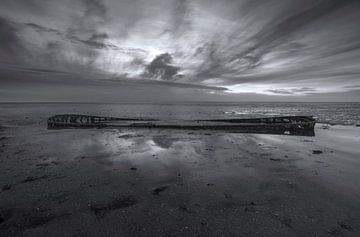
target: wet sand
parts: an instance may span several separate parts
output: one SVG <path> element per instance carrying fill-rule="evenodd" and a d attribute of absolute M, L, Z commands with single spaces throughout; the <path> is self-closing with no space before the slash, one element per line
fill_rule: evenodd
<path fill-rule="evenodd" d="M 360 236 L 360 148 L 360 127 L 332 125 L 317 124 L 315 137 L 245 134 L 214 131 L 192 131 L 148 129 L 127 129 L 47 130 L 45 120 L 37 117 L 26 117 L 15 120 L 1 119 L 0 137 L 0 236 L 305 236 Z"/>

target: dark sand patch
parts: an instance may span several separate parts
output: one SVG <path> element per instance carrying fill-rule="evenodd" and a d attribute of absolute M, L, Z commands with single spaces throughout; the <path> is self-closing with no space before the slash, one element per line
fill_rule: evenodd
<path fill-rule="evenodd" d="M 154 195 L 160 195 L 160 193 L 161 193 L 168 189 L 170 187 L 166 186 L 162 186 L 155 188 L 150 192 Z"/>
<path fill-rule="evenodd" d="M 316 155 L 321 154 L 324 152 L 320 150 L 314 150 L 313 149 L 312 154 L 318 154 Z"/>
<path fill-rule="evenodd" d="M 40 176 L 30 176 L 25 179 L 20 182 L 22 183 L 27 183 L 36 181 L 49 178 L 49 176 L 47 175 L 44 175 Z"/>
<path fill-rule="evenodd" d="M 91 203 L 88 205 L 91 211 L 92 212 L 96 215 L 104 216 L 107 212 L 114 210 L 130 207 L 136 205 L 139 201 L 140 200 L 136 197 L 134 196 L 130 196 L 126 195 L 128 196 L 120 196 L 114 199 L 108 203 L 104 203 L 100 204 L 96 203 Z"/>

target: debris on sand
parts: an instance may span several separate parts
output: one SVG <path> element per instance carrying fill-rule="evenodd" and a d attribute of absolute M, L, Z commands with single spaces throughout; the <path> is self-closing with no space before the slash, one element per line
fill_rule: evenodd
<path fill-rule="evenodd" d="M 338 224 L 341 228 L 346 230 L 349 231 L 353 231 L 353 228 L 349 225 L 343 222 L 338 222 Z"/>
<path fill-rule="evenodd" d="M 89 207 L 92 212 L 94 212 L 95 215 L 103 215 L 107 212 L 113 210 L 125 208 L 135 205 L 140 201 L 137 200 L 139 199 L 134 196 L 121 196 L 117 198 L 116 198 L 109 203 L 105 204 L 98 204 L 94 203 L 92 204 L 88 204 Z"/>
<path fill-rule="evenodd" d="M 131 167 L 130 170 L 136 171 L 138 169 L 135 167 Z"/>
<path fill-rule="evenodd" d="M 159 194 L 169 188 L 167 187 L 169 186 L 160 186 L 162 187 L 158 187 L 154 189 L 153 189 L 151 193 L 154 195 L 159 195 Z"/>
<path fill-rule="evenodd" d="M 320 150 L 314 150 L 313 149 L 312 154 L 321 154 L 324 153 Z"/>
<path fill-rule="evenodd" d="M 11 189 L 12 186 L 7 184 L 3 186 L 1 190 L 1 192 L 3 192 Z"/>
<path fill-rule="evenodd" d="M 270 158 L 269 160 L 271 161 L 278 162 L 282 161 L 282 159 L 276 158 Z"/>

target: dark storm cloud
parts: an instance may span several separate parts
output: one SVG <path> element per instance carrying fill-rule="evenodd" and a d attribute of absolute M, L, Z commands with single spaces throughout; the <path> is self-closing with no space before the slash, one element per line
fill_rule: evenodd
<path fill-rule="evenodd" d="M 174 79 L 174 78 L 178 73 L 180 68 L 175 66 L 171 65 L 173 60 L 172 56 L 168 53 L 164 53 L 155 57 L 146 68 L 145 75 L 151 77 L 149 78 L 158 79 L 169 80 Z"/>

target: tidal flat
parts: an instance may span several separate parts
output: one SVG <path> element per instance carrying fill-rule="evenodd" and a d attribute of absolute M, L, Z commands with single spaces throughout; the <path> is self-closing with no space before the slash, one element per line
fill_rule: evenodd
<path fill-rule="evenodd" d="M 2 114 L 0 137 L 0 236 L 305 236 L 358 236 L 360 232 L 360 188 L 359 184 L 360 174 L 360 127 L 317 123 L 314 137 L 237 133 L 206 130 L 202 131 L 149 129 L 80 129 L 46 130 L 46 118 L 52 111 L 31 112 Z"/>

